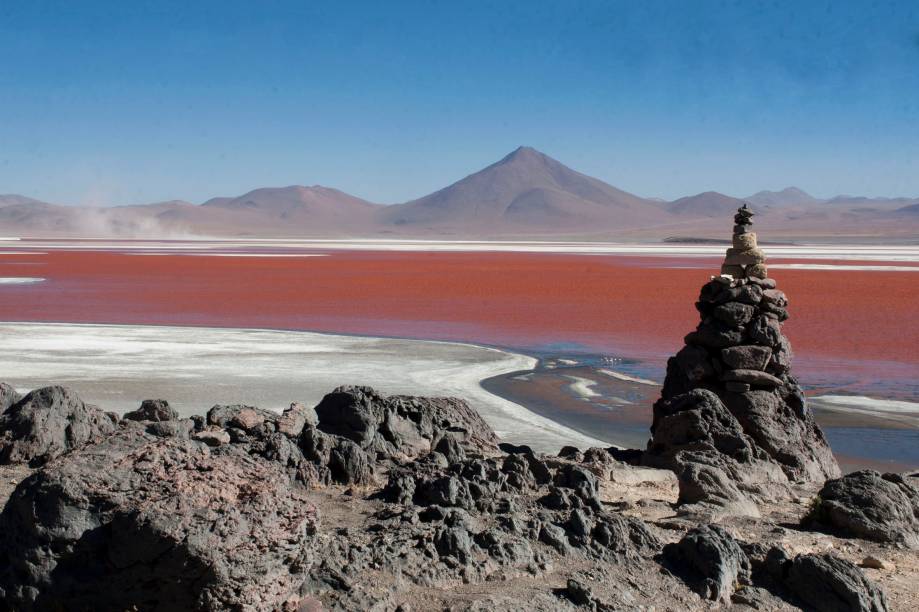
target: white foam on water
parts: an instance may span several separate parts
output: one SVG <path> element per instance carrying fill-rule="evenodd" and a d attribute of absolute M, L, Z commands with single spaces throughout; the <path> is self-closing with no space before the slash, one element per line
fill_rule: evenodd
<path fill-rule="evenodd" d="M 650 380 L 631 376 L 608 369 L 599 369 L 598 371 L 610 377 L 625 381 L 648 385 L 659 386 L 660 383 Z"/>
<path fill-rule="evenodd" d="M 597 382 L 590 379 L 579 377 L 566 375 L 565 378 L 574 381 L 569 385 L 569 389 L 579 396 L 582 399 L 587 399 L 600 396 L 600 394 L 591 387 L 597 386 Z"/>
<path fill-rule="evenodd" d="M 75 388 L 84 400 L 119 413 L 135 409 L 144 398 L 167 398 L 183 415 L 202 414 L 216 403 L 244 403 L 278 411 L 297 400 L 312 406 L 335 387 L 342 385 L 371 385 L 383 393 L 461 397 L 474 407 L 503 439 L 553 453 L 566 444 L 583 447 L 608 445 L 529 411 L 522 406 L 489 393 L 479 383 L 486 378 L 536 367 L 535 358 L 471 344 L 335 335 L 289 331 L 189 327 L 0 323 L 0 370 L 5 381 L 16 387 L 34 388 L 50 384 L 64 384 Z"/>
<path fill-rule="evenodd" d="M 46 280 L 45 278 L 35 277 L 0 277 L 0 285 L 27 284 L 32 284 L 42 282 Z"/>

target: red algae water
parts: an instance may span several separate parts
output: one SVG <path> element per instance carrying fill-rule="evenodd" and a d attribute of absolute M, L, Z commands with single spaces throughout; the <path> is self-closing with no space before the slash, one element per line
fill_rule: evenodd
<path fill-rule="evenodd" d="M 0 276 L 42 277 L 43 283 L 6 286 L 0 289 L 0 319 L 12 321 L 194 325 L 290 329 L 466 341 L 531 350 L 562 344 L 586 351 L 627 356 L 660 365 L 682 345 L 682 338 L 698 321 L 692 307 L 700 287 L 718 267 L 718 259 L 515 253 L 346 252 L 333 250 L 318 257 L 227 257 L 202 254 L 142 254 L 118 252 L 53 251 L 43 254 L 0 255 Z M 791 318 L 785 326 L 796 353 L 795 370 L 805 383 L 842 387 L 885 382 L 906 396 L 919 376 L 919 325 L 915 321 L 919 277 L 913 272 L 776 270 L 771 274 L 789 297 Z"/>

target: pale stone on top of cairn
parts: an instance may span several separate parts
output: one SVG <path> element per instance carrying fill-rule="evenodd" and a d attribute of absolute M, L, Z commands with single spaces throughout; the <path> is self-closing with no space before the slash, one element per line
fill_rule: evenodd
<path fill-rule="evenodd" d="M 757 248 L 757 240 L 756 233 L 752 232 L 733 235 L 733 247 L 737 249 L 744 250 Z"/>
<path fill-rule="evenodd" d="M 764 251 L 758 248 L 756 233 L 751 231 L 753 213 L 745 203 L 735 214 L 732 241 L 732 247 L 728 249 L 721 270 L 721 275 L 735 279 L 751 278 L 766 279 L 768 271 L 765 265 L 766 257 Z"/>

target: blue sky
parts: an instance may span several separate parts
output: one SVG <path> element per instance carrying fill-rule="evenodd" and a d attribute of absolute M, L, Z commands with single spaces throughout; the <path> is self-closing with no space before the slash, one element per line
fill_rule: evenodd
<path fill-rule="evenodd" d="M 919 2 L 756 1 L 362 2 L 54 2 L 6 0 L 0 10 L 0 193 L 20 193 L 59 203 L 108 204 L 235 195 L 260 186 L 323 183 L 384 204 L 421 196 L 500 158 L 520 144 L 531 145 L 581 171 L 641 195 L 672 198 L 712 189 L 739 196 L 795 184 L 815 194 L 919 195 Z"/>

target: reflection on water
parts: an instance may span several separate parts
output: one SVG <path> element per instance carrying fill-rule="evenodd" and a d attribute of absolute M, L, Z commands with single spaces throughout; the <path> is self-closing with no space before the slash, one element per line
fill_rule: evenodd
<path fill-rule="evenodd" d="M 884 464 L 891 464 L 889 469 L 896 471 L 919 468 L 919 430 L 861 428 L 839 427 L 825 427 L 824 430 L 832 448 L 845 467 L 870 467 L 882 468 Z M 883 465 L 860 465 L 857 458 L 867 458 Z"/>

